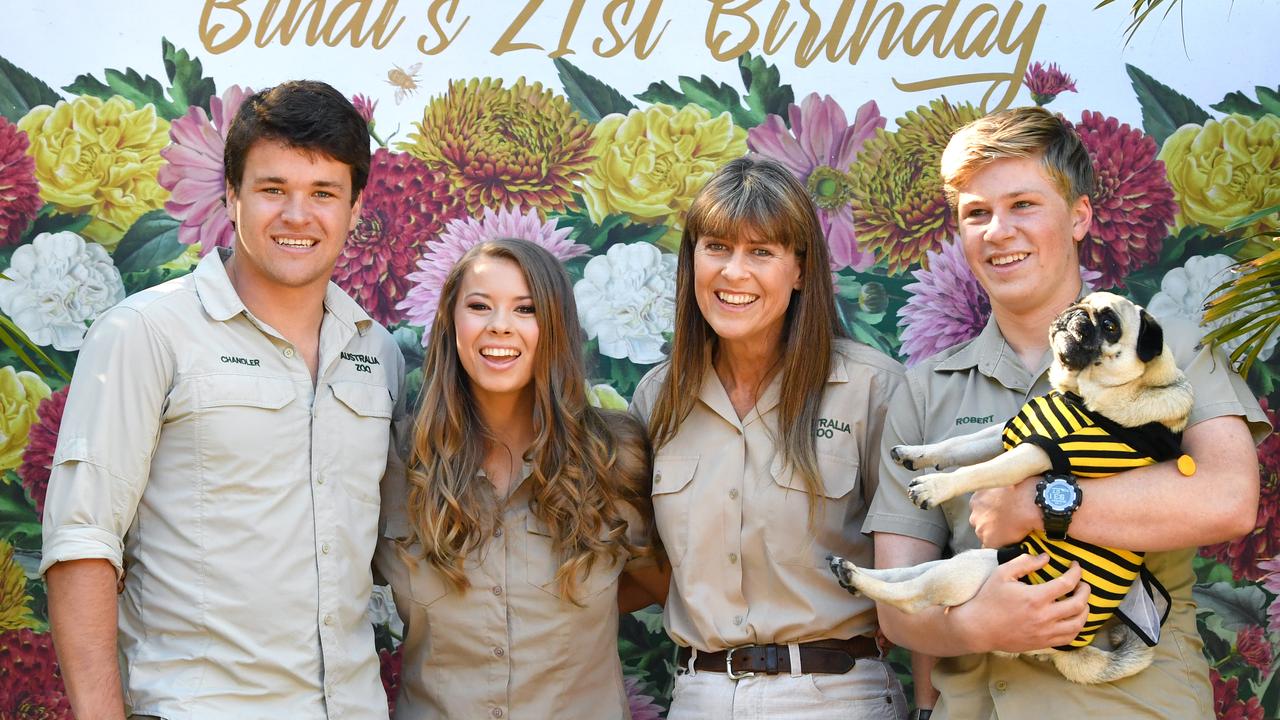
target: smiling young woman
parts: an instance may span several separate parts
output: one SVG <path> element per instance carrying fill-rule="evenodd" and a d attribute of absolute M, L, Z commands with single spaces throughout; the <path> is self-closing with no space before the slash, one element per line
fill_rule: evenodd
<path fill-rule="evenodd" d="M 566 274 L 554 256 L 535 244 L 517 239 L 481 243 L 461 258 L 444 283 L 425 361 L 423 399 L 414 430 L 407 481 L 384 483 L 383 535 L 374 564 L 390 583 L 406 628 L 397 718 L 554 717 L 626 718 L 628 711 L 617 648 L 619 588 L 623 573 L 638 587 L 658 587 L 649 497 L 650 457 L 644 430 L 630 416 L 589 406 L 581 355 L 583 339 Z"/>

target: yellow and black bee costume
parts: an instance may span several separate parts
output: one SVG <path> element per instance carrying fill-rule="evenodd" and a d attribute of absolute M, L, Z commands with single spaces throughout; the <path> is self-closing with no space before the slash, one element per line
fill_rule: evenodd
<path fill-rule="evenodd" d="M 1069 473 L 1082 478 L 1099 478 L 1180 456 L 1181 435 L 1156 422 L 1132 429 L 1087 409 L 1078 395 L 1054 392 L 1029 400 L 1005 426 L 1003 437 L 1006 451 L 1022 443 L 1032 443 L 1048 453 L 1054 473 Z M 1144 554 L 1086 543 L 1069 536 L 1062 540 L 1052 540 L 1040 531 L 1025 538 L 1020 544 L 1000 550 L 1001 563 L 1024 553 L 1046 554 L 1051 558 L 1045 567 L 1023 578 L 1024 582 L 1039 584 L 1064 574 L 1073 560 L 1081 565 L 1084 581 L 1091 587 L 1088 617 L 1080 634 L 1063 650 L 1087 646 L 1107 620 L 1116 614 L 1149 645 L 1155 645 L 1169 608 L 1169 594 L 1143 565 Z M 1141 580 L 1140 593 L 1125 601 L 1136 581 Z"/>

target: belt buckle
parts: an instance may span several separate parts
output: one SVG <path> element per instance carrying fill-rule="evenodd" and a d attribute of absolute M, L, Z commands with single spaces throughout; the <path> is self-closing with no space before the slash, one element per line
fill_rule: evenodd
<path fill-rule="evenodd" d="M 732 659 L 735 652 L 740 649 L 747 646 L 729 648 L 726 653 L 726 672 L 728 677 L 736 681 L 748 677 L 753 677 L 756 673 L 748 671 L 741 673 L 735 673 L 732 666 Z"/>

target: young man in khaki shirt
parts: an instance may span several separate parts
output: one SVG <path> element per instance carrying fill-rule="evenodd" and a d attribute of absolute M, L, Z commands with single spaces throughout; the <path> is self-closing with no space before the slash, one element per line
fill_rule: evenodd
<path fill-rule="evenodd" d="M 343 95 L 321 82 L 291 82 L 247 97 L 230 128 L 225 155 L 228 211 L 236 227 L 235 254 L 209 253 L 192 274 L 132 296 L 97 320 L 81 351 L 62 423 L 45 510 L 43 563 L 49 590 L 51 627 L 72 706 L 78 717 L 108 720 L 126 717 L 191 718 L 387 718 L 387 708 L 367 610 L 372 584 L 370 565 L 377 535 L 379 483 L 389 460 L 391 419 L 402 393 L 403 360 L 391 336 L 329 280 L 337 257 L 357 219 L 370 161 L 367 125 Z M 117 637 L 125 675 L 117 667 Z"/>
<path fill-rule="evenodd" d="M 1150 668 L 1119 682 L 1091 686 L 1071 685 L 1048 664 L 1027 658 L 992 655 L 992 651 L 1019 652 L 1066 644 L 1084 624 L 1088 589 L 1076 569 L 1042 586 L 1025 585 L 1018 579 L 1045 562 L 1027 555 L 1001 566 L 971 601 L 949 610 L 937 608 L 910 616 L 881 604 L 880 621 L 890 639 L 915 651 L 917 705 L 934 708 L 931 720 L 1044 717 L 1212 718 L 1212 693 L 1196 627 L 1191 560 L 1197 546 L 1233 539 L 1252 529 L 1259 494 L 1257 459 L 1252 445 L 1270 430 L 1253 395 L 1220 354 L 1197 348 L 1198 328 L 1165 324 L 1165 338 L 1195 389 L 1196 402 L 1183 438 L 1183 449 L 1195 458 L 1199 470 L 1184 478 L 1170 461 L 1099 480 L 1081 480 L 1085 499 L 1070 521 L 1070 535 L 1087 542 L 1148 552 L 1147 565 L 1172 595 L 1172 607 Z M 1048 328 L 1052 319 L 1086 292 L 1080 277 L 1077 247 L 1093 222 L 1089 196 L 1093 181 L 1091 162 L 1076 136 L 1056 117 L 1037 107 L 993 113 L 956 133 L 943 156 L 942 171 L 968 263 L 990 297 L 993 317 L 977 339 L 951 348 L 911 369 L 887 416 L 881 459 L 883 478 L 864 527 L 874 533 L 877 567 L 914 565 L 977 546 L 1000 547 L 1043 527 L 1033 477 L 1014 487 L 961 496 L 927 512 L 914 507 L 905 492 L 914 474 L 888 460 L 891 446 L 937 441 L 1007 421 L 1027 399 L 1048 391 Z M 927 671 L 934 663 L 921 655 L 941 656 L 932 672 L 932 689 Z"/>

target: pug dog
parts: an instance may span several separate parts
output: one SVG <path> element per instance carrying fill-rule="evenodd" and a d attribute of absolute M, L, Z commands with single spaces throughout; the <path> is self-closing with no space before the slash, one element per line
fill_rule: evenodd
<path fill-rule="evenodd" d="M 1158 323 L 1142 308 L 1115 294 L 1095 291 L 1062 313 L 1051 323 L 1050 338 L 1053 360 L 1049 375 L 1053 392 L 1028 402 L 1015 420 L 1023 418 L 1034 403 L 1052 400 L 1084 408 L 1075 417 L 1093 418 L 1098 424 L 1128 438 L 1126 447 L 1138 455 L 1153 455 L 1147 463 L 1178 457 L 1180 437 L 1193 404 L 1192 388 L 1175 363 Z M 953 471 L 924 474 L 909 483 L 909 498 L 922 508 L 934 507 L 950 499 L 980 489 L 1010 486 L 1049 471 L 1072 472 L 1082 460 L 1052 444 L 1069 438 L 1022 437 L 1011 423 L 921 446 L 895 446 L 890 457 L 908 469 L 956 467 Z M 912 614 L 930 606 L 956 606 L 972 598 L 1001 561 L 1010 559 L 1021 551 L 981 549 L 913 567 L 876 570 L 858 567 L 840 557 L 830 557 L 831 569 L 843 587 Z M 1108 634 L 1110 651 L 1088 643 L 1082 647 L 1049 649 L 1029 654 L 1052 663 L 1070 681 L 1085 684 L 1108 682 L 1132 675 L 1149 665 L 1162 618 L 1154 619 L 1154 630 L 1140 636 L 1126 615 L 1126 624 L 1112 623 Z M 1122 605 L 1151 614 L 1149 605 L 1138 609 L 1134 585 Z M 1074 543 L 1069 534 L 1062 542 L 1037 535 L 1038 543 Z M 1178 461 L 1185 474 L 1195 463 L 1184 455 Z M 1147 434 L 1161 435 L 1165 442 L 1144 442 Z M 1091 641 L 1095 630 L 1077 638 L 1077 644 Z M 1141 565 L 1141 554 L 1128 553 L 1136 558 L 1135 569 Z M 1143 582 L 1155 580 L 1142 570 Z M 1116 612 L 1115 601 L 1106 613 Z M 1083 473 L 1094 478 L 1105 473 Z"/>

